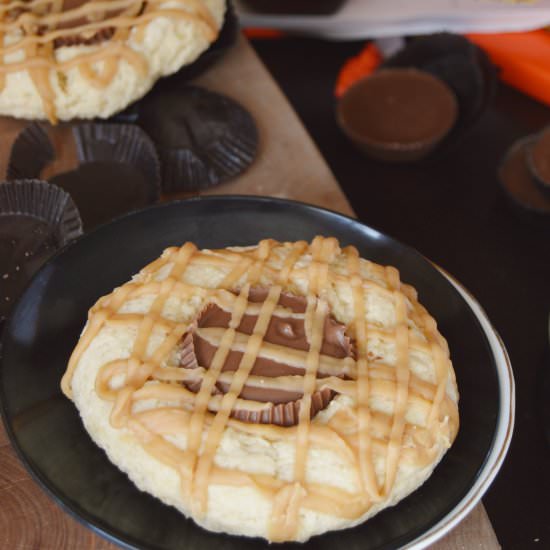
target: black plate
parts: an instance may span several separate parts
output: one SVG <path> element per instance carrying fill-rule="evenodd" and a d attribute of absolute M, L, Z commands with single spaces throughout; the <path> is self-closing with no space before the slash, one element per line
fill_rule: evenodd
<path fill-rule="evenodd" d="M 355 244 L 363 257 L 399 267 L 403 280 L 417 287 L 421 301 L 436 318 L 441 331 L 449 342 L 460 391 L 461 428 L 457 440 L 428 481 L 419 489 L 392 509 L 388 509 L 359 527 L 314 538 L 304 548 L 339 550 L 394 548 L 412 541 L 447 515 L 465 495 L 478 476 L 491 447 L 499 412 L 498 380 L 495 362 L 483 330 L 469 307 L 443 275 L 420 254 L 357 221 L 332 212 L 299 203 L 263 198 L 241 197 L 212 197 L 165 204 L 127 215 L 79 239 L 46 264 L 26 289 L 5 329 L 0 374 L 0 397 L 5 424 L 12 442 L 32 474 L 59 503 L 88 526 L 119 543 L 148 548 L 166 548 L 244 550 L 266 547 L 263 541 L 209 533 L 137 488 L 111 463 L 85 432 L 74 405 L 60 393 L 59 383 L 69 357 L 85 321 L 88 309 L 100 295 L 106 294 L 159 255 L 163 248 L 190 240 L 202 248 L 252 244 L 265 237 L 287 240 L 310 239 L 318 234 L 337 236 L 343 244 Z"/>

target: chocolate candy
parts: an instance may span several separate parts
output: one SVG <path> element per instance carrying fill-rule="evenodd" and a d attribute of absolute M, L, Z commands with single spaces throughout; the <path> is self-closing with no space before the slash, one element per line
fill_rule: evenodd
<path fill-rule="evenodd" d="M 428 73 L 411 68 L 382 69 L 354 84 L 344 95 L 338 105 L 338 121 L 342 129 L 358 147 L 371 156 L 382 160 L 398 162 L 418 160 L 428 155 L 450 131 L 457 117 L 457 103 L 454 93 L 444 82 Z"/>
<path fill-rule="evenodd" d="M 283 317 L 280 312 L 272 316 L 259 353 L 250 372 L 250 376 L 240 394 L 239 399 L 271 404 L 264 408 L 240 408 L 232 411 L 232 416 L 240 421 L 291 426 L 298 422 L 305 364 L 296 365 L 296 349 L 304 358 L 309 348 L 304 319 L 306 308 L 306 298 L 283 292 L 277 304 L 287 311 Z M 195 328 L 182 339 L 181 367 L 191 369 L 199 367 L 209 368 L 217 350 L 217 341 L 230 322 L 231 314 L 216 304 L 209 304 L 202 312 L 197 320 Z M 342 359 L 354 356 L 353 345 L 342 324 L 327 316 L 324 323 L 324 330 L 318 379 L 330 375 L 323 367 L 323 357 Z M 216 393 L 225 394 L 230 386 L 230 377 L 223 374 L 237 371 L 243 355 L 242 349 L 253 331 L 258 318 L 257 314 L 245 313 L 237 329 L 236 345 L 227 354 L 215 389 Z M 332 389 L 320 387 L 312 396 L 310 417 L 326 407 L 334 396 Z M 252 288 L 249 295 L 249 304 L 262 303 L 267 297 L 268 289 Z M 201 380 L 194 380 L 185 384 L 190 391 L 198 392 L 201 386 Z M 344 379 L 345 373 L 342 362 L 342 370 L 335 375 Z M 290 355 L 294 361 L 284 360 Z"/>
<path fill-rule="evenodd" d="M 550 198 L 550 127 L 541 132 L 527 149 L 527 162 L 535 183 L 546 196 Z"/>
<path fill-rule="evenodd" d="M 528 152 L 536 144 L 536 137 L 529 136 L 514 143 L 505 156 L 499 168 L 498 174 L 501 186 L 510 204 L 518 215 L 527 221 L 535 223 L 546 229 L 550 227 L 550 197 L 539 188 L 528 161 Z"/>
<path fill-rule="evenodd" d="M 458 105 L 458 116 L 456 122 L 450 131 L 437 147 L 437 152 L 442 153 L 454 146 L 479 119 L 491 103 L 494 97 L 498 81 L 497 69 L 482 50 L 463 36 L 449 33 L 439 33 L 411 39 L 406 46 L 384 62 L 382 68 L 414 68 L 429 73 L 443 81 L 455 94 Z"/>

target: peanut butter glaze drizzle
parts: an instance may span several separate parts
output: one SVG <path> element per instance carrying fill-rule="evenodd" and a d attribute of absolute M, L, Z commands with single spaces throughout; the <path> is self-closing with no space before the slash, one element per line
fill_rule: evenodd
<path fill-rule="evenodd" d="M 268 409 L 259 410 L 236 409 L 231 412 L 231 417 L 242 421 L 289 426 L 297 424 L 302 394 L 302 378 L 305 371 L 303 367 L 310 346 L 305 333 L 304 316 L 306 309 L 306 298 L 282 292 L 278 304 L 280 311 L 275 310 L 263 339 L 262 346 L 239 398 L 271 404 Z M 220 340 L 231 319 L 231 312 L 215 304 L 209 304 L 201 313 L 192 332 L 186 334 L 183 340 L 181 365 L 185 368 L 209 368 Z M 324 320 L 324 327 L 320 363 L 325 355 L 341 359 L 352 356 L 352 343 L 345 333 L 345 326 L 328 316 Z M 244 353 L 233 348 L 228 352 L 213 394 L 227 393 L 231 379 L 223 374 L 237 371 Z M 314 392 L 312 397 L 310 417 L 326 407 L 335 394 L 328 387 Z M 236 331 L 241 341 L 252 335 L 258 316 L 252 313 L 245 313 Z M 264 302 L 268 294 L 267 288 L 251 288 L 248 297 L 249 305 L 247 312 L 252 304 Z M 297 360 L 294 364 L 284 363 L 285 348 L 289 348 Z M 201 380 L 185 382 L 187 388 L 196 393 L 200 388 Z M 322 372 L 317 375 L 321 378 L 329 375 Z M 342 361 L 342 368 L 347 363 Z M 344 372 L 338 376 L 345 376 Z"/>
<path fill-rule="evenodd" d="M 112 401 L 111 425 L 130 430 L 148 453 L 180 474 L 183 498 L 197 518 L 207 513 L 209 484 L 254 487 L 273 503 L 269 535 L 272 542 L 297 539 L 302 509 L 354 520 L 366 514 L 375 503 L 387 497 L 393 487 L 400 462 L 425 467 L 436 458 L 435 437 L 453 439 L 458 428 L 458 409 L 445 390 L 452 371 L 446 347 L 433 319 L 417 301 L 414 289 L 400 283 L 398 270 L 371 265 L 383 282 L 377 283 L 363 275 L 357 250 L 350 246 L 341 251 L 346 259 L 346 274 L 330 266 L 340 253 L 337 240 L 317 236 L 309 246 L 304 242 L 292 243 L 278 272 L 270 264 L 271 255 L 280 244 L 267 239 L 251 250 L 200 252 L 190 243 L 168 251 L 142 271 L 140 276 L 99 300 L 90 311 L 88 324 L 72 356 L 61 385 L 70 398 L 72 374 L 89 345 L 105 325 L 134 326 L 137 333 L 131 356 L 102 365 L 96 379 L 96 390 L 101 398 Z M 258 356 L 270 345 L 266 339 L 273 316 L 302 315 L 308 350 L 286 348 L 285 364 L 301 364 L 303 376 L 284 379 L 284 389 L 300 392 L 297 426 L 243 422 L 231 416 L 235 410 L 267 410 L 272 404 L 244 398 L 243 390 L 251 381 Z M 181 324 L 162 315 L 168 298 L 186 301 L 199 297 L 204 307 L 212 302 L 231 315 L 218 335 L 209 368 L 168 366 L 166 362 L 171 352 L 196 330 L 196 320 Z M 272 475 L 250 473 L 217 465 L 214 458 L 226 428 L 272 441 L 294 441 L 294 472 L 291 481 Z M 351 289 L 353 321 L 345 327 L 357 344 L 352 357 L 343 345 L 344 358 L 324 355 L 324 329 L 329 312 L 327 292 L 334 284 L 346 284 Z M 355 490 L 350 491 L 308 480 L 307 465 L 310 449 L 325 448 L 339 457 L 356 476 Z M 311 405 L 314 394 L 325 389 L 352 398 L 356 405 L 341 407 L 323 423 L 311 418 Z M 367 323 L 366 304 L 370 292 L 393 301 L 396 313 L 394 327 L 384 329 Z M 185 271 L 189 266 L 214 265 L 228 272 L 216 289 L 186 284 Z M 308 282 L 304 309 L 300 314 L 282 306 L 292 278 L 305 276 Z M 418 378 L 409 368 L 409 352 L 430 354 L 435 365 L 434 383 Z M 396 365 L 386 365 L 368 349 L 373 339 L 395 347 Z M 148 312 L 143 314 L 123 313 L 119 310 L 128 300 L 149 295 L 156 296 Z M 421 408 L 427 421 L 419 425 L 407 418 L 407 405 Z M 262 301 L 254 301 L 254 291 L 266 277 L 273 282 Z M 223 369 L 230 352 L 238 348 L 241 352 L 236 369 Z M 370 406 L 377 397 L 393 403 L 391 414 Z M 147 351 L 152 333 L 160 330 L 166 336 L 152 352 Z M 158 409 L 140 409 L 138 404 L 153 399 L 166 404 Z M 374 456 L 386 456 L 383 474 L 375 472 Z M 414 320 L 426 338 L 421 338 L 408 329 L 408 319 Z M 295 264 L 305 253 L 312 257 L 306 269 Z M 185 449 L 169 441 L 169 437 L 186 438 Z M 253 325 L 248 335 L 239 331 L 243 323 Z M 157 278 L 160 269 L 170 271 L 162 281 Z M 222 381 L 225 394 L 213 391 Z M 196 393 L 186 386 L 196 384 Z"/>
<path fill-rule="evenodd" d="M 66 72 L 76 66 L 80 73 L 92 86 L 103 88 L 109 85 L 117 72 L 120 63 L 125 62 L 131 65 L 138 74 L 145 76 L 148 70 L 146 58 L 128 44 L 131 32 L 137 42 L 142 38 L 146 26 L 154 19 L 160 17 L 189 20 L 197 22 L 210 43 L 217 37 L 217 25 L 207 7 L 198 0 L 185 0 L 180 7 L 163 0 L 13 0 L 0 4 L 0 94 L 4 87 L 7 74 L 22 71 L 28 72 L 42 100 L 45 113 L 52 123 L 56 123 L 55 94 L 52 84 L 53 79 L 57 79 L 62 89 Z M 58 52 L 59 48 L 73 46 L 98 46 L 94 48 L 81 48 L 77 53 L 62 60 Z"/>

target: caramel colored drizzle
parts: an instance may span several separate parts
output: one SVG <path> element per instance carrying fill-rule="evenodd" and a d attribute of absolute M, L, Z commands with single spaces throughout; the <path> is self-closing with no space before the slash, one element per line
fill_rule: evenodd
<path fill-rule="evenodd" d="M 353 247 L 349 247 L 345 249 L 347 256 L 347 265 L 351 280 L 352 293 L 354 310 L 354 318 L 357 348 L 356 372 L 357 404 L 357 439 L 360 479 L 366 496 L 371 500 L 375 501 L 380 499 L 379 489 L 371 456 L 372 456 L 371 443 L 369 434 L 370 422 L 369 395 L 369 369 L 367 348 L 368 344 L 365 309 L 365 298 L 360 273 L 360 265 L 358 251 Z"/>
<path fill-rule="evenodd" d="M 136 327 L 137 335 L 129 357 L 104 364 L 96 377 L 96 391 L 101 398 L 112 401 L 111 425 L 130 429 L 148 453 L 180 474 L 182 491 L 197 517 L 207 513 L 209 485 L 252 486 L 273 503 L 269 535 L 271 541 L 293 540 L 299 536 L 301 510 L 305 509 L 352 520 L 362 517 L 372 505 L 390 495 L 401 463 L 427 466 L 435 457 L 435 435 L 443 434 L 451 442 L 458 427 L 457 405 L 447 394 L 446 387 L 453 370 L 435 322 L 417 301 L 413 289 L 401 284 L 397 269 L 373 267 L 382 282 L 367 281 L 361 272 L 361 261 L 354 247 L 344 249 L 347 277 L 330 268 L 340 251 L 337 240 L 317 236 L 309 247 L 305 242 L 293 243 L 277 273 L 269 266 L 272 253 L 280 244 L 266 239 L 253 250 L 202 252 L 190 243 L 166 250 L 163 256 L 142 270 L 140 276 L 99 300 L 90 311 L 88 324 L 71 358 L 61 387 L 69 397 L 73 373 L 90 343 L 103 327 L 119 324 Z M 292 350 L 296 361 L 306 367 L 304 377 L 286 376 L 279 381 L 286 387 L 302 389 L 298 425 L 289 427 L 241 422 L 230 417 L 232 410 L 244 405 L 239 395 L 245 384 L 262 384 L 249 374 L 261 348 L 269 349 L 262 340 L 280 297 L 297 273 L 307 278 L 305 323 L 310 346 L 308 351 Z M 224 305 L 231 312 L 229 326 L 216 336 L 217 349 L 210 367 L 189 369 L 167 366 L 167 358 L 191 325 L 164 318 L 163 310 L 169 297 L 185 300 L 194 297 Z M 219 466 L 214 458 L 227 428 L 273 441 L 286 440 L 294 444 L 294 472 L 290 482 L 264 474 L 252 474 Z M 353 321 L 348 325 L 356 339 L 356 359 L 340 360 L 350 379 L 338 378 L 337 359 L 333 368 L 323 362 L 326 378 L 318 378 L 324 321 L 328 313 L 328 290 L 345 279 L 351 287 Z M 343 460 L 356 475 L 357 483 L 354 492 L 312 482 L 306 474 L 309 449 L 326 448 Z M 356 406 L 337 409 L 326 424 L 310 420 L 311 394 L 324 387 L 355 399 Z M 395 324 L 389 331 L 368 325 L 366 318 L 366 297 L 372 291 L 394 300 Z M 216 289 L 186 284 L 185 272 L 190 265 L 216 265 L 228 272 Z M 409 370 L 409 352 L 415 350 L 431 355 L 435 366 L 435 384 L 419 378 Z M 368 343 L 372 337 L 395 345 L 396 365 L 387 365 L 369 355 Z M 147 295 L 155 295 L 147 314 L 122 313 L 120 309 L 127 301 Z M 267 277 L 273 282 L 264 303 L 248 302 L 249 289 Z M 227 353 L 238 346 L 243 352 L 237 371 L 221 372 Z M 251 336 L 236 333 L 243 316 L 253 311 L 257 318 Z M 378 396 L 394 403 L 391 415 L 371 409 L 372 400 Z M 407 407 L 414 407 L 428 420 L 424 426 L 407 420 Z M 407 319 L 413 317 L 428 341 L 415 340 L 407 325 Z M 152 353 L 147 353 L 153 330 L 164 330 L 164 338 Z M 161 408 L 140 411 L 138 404 L 153 399 L 168 403 Z M 375 472 L 374 455 L 386 457 L 383 475 Z M 190 392 L 181 382 L 192 380 L 202 381 L 198 393 Z M 211 391 L 220 380 L 230 386 L 223 396 Z M 164 438 L 187 436 L 184 450 Z M 295 265 L 306 253 L 312 256 L 307 269 Z M 260 409 L 270 404 L 246 400 L 247 409 Z M 163 281 L 155 280 L 156 273 L 169 267 L 169 274 Z M 123 382 L 114 388 L 111 381 L 122 378 Z M 225 291 L 238 289 L 238 295 Z"/>
<path fill-rule="evenodd" d="M 205 416 L 211 396 L 212 391 L 235 336 L 237 328 L 246 308 L 249 285 L 244 285 L 235 303 L 235 308 L 232 314 L 230 324 L 223 337 L 210 367 L 203 378 L 200 391 L 197 396 L 191 421 L 188 449 L 185 454 L 185 463 L 190 474 L 187 484 L 189 488 L 188 493 L 192 494 L 194 481 L 193 476 L 196 466 L 200 444 L 202 439 Z M 192 504 L 197 507 L 194 511 L 203 514 L 205 505 L 202 497 Z M 213 449 L 210 455 L 205 455 L 208 471 L 211 468 Z M 213 443 L 216 433 L 210 437 L 210 447 L 213 447 Z M 223 396 L 230 394 L 231 390 Z"/>
<path fill-rule="evenodd" d="M 183 6 L 164 6 L 168 0 L 90 0 L 83 2 L 81 6 L 63 11 L 63 2 L 58 0 L 34 0 L 25 2 L 11 1 L 0 5 L 0 57 L 3 61 L 0 65 L 0 93 L 5 86 L 7 74 L 22 71 L 27 71 L 41 98 L 45 114 L 53 124 L 57 121 L 55 106 L 55 92 L 51 82 L 55 78 L 62 78 L 65 71 L 78 67 L 80 74 L 95 87 L 105 88 L 113 81 L 122 60 L 132 66 L 139 75 L 145 76 L 148 68 L 146 57 L 126 44 L 133 30 L 138 43 L 143 39 L 146 26 L 153 20 L 160 17 L 176 20 L 185 20 L 197 22 L 209 43 L 217 37 L 217 24 L 207 7 L 198 0 L 186 0 Z M 71 58 L 61 61 L 56 52 L 57 47 L 93 43 L 98 42 L 97 49 L 84 48 Z M 7 61 L 5 56 L 22 55 L 24 60 Z M 89 40 L 86 36 L 98 37 Z M 11 43 L 5 44 L 8 36 Z M 98 43 L 107 40 L 105 44 Z"/>
<path fill-rule="evenodd" d="M 398 271 L 392 267 L 386 267 L 388 284 L 394 291 L 394 302 L 396 315 L 395 328 L 395 338 L 397 359 L 396 364 L 396 373 L 397 385 L 395 397 L 393 422 L 387 451 L 386 466 L 386 477 L 384 485 L 384 494 L 388 494 L 392 488 L 397 471 L 397 467 L 405 423 L 405 418 L 408 396 L 409 373 L 408 356 L 408 328 L 406 322 L 406 308 L 404 296 L 399 290 L 400 284 Z"/>
<path fill-rule="evenodd" d="M 325 239 L 316 236 L 311 245 L 312 261 L 309 267 L 309 280 L 306 311 L 306 319 L 305 326 L 311 328 L 309 337 L 310 347 L 305 362 L 306 371 L 304 377 L 303 395 L 301 399 L 295 449 L 294 479 L 295 483 L 291 486 L 286 486 L 278 492 L 275 498 L 273 519 L 269 531 L 270 539 L 274 541 L 290 540 L 295 537 L 298 529 L 299 510 L 301 501 L 308 493 L 304 488 L 306 484 L 306 466 L 309 436 L 311 399 L 314 393 L 323 335 L 323 328 L 324 320 L 328 314 L 328 306 L 324 296 L 325 290 L 328 280 L 328 264 L 333 260 L 338 244 L 335 238 Z"/>

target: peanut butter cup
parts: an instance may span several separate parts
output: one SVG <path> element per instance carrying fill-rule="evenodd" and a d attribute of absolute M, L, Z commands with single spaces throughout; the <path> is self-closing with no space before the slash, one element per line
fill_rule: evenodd
<path fill-rule="evenodd" d="M 538 134 L 527 149 L 527 162 L 535 183 L 542 192 L 548 197 L 550 197 L 550 126 Z"/>
<path fill-rule="evenodd" d="M 418 160 L 428 155 L 447 134 L 451 129 L 457 117 L 457 102 L 452 90 L 443 82 L 430 74 L 414 69 L 383 69 L 355 83 L 344 95 L 338 103 L 337 114 L 340 127 L 359 148 L 370 156 L 387 161 L 402 162 Z"/>
<path fill-rule="evenodd" d="M 241 421 L 286 426 L 297 425 L 299 416 L 300 401 L 303 396 L 303 377 L 305 373 L 305 355 L 311 349 L 304 321 L 307 301 L 304 297 L 283 292 L 278 301 L 279 309 L 271 317 L 260 352 L 253 365 L 250 375 L 239 396 L 243 403 L 250 403 L 250 408 L 241 407 L 232 411 L 231 416 Z M 197 320 L 195 328 L 182 339 L 180 365 L 186 369 L 210 368 L 224 330 L 229 328 L 232 314 L 213 302 L 203 310 Z M 345 361 L 335 368 L 333 359 L 354 358 L 353 344 L 345 331 L 345 326 L 337 322 L 330 315 L 325 318 L 324 325 L 317 388 L 311 397 L 310 417 L 314 416 L 328 405 L 334 396 L 334 391 L 322 387 L 322 379 L 329 376 L 346 377 Z M 254 313 L 245 313 L 237 329 L 235 347 L 227 354 L 214 390 L 215 394 L 224 394 L 230 389 L 230 373 L 237 371 L 243 357 L 243 347 L 253 332 L 259 316 Z M 251 289 L 248 298 L 249 304 L 263 303 L 268 295 L 268 289 L 256 287 Z M 198 393 L 202 382 L 197 379 L 185 383 L 188 389 Z"/>
<path fill-rule="evenodd" d="M 379 69 L 414 69 L 430 74 L 444 83 L 454 94 L 457 105 L 457 117 L 452 127 L 443 139 L 432 150 L 433 154 L 443 154 L 453 147 L 479 119 L 493 100 L 498 82 L 497 68 L 492 64 L 485 52 L 463 36 L 449 33 L 437 33 L 430 35 L 417 37 L 407 41 L 406 46 L 384 61 Z"/>
<path fill-rule="evenodd" d="M 529 162 L 529 151 L 533 151 L 537 143 L 537 137 L 529 136 L 519 140 L 509 149 L 499 167 L 498 174 L 501 186 L 514 211 L 524 220 L 536 223 L 546 228 L 550 227 L 550 196 L 541 190 L 541 184 L 537 185 L 532 166 L 534 162 Z"/>

